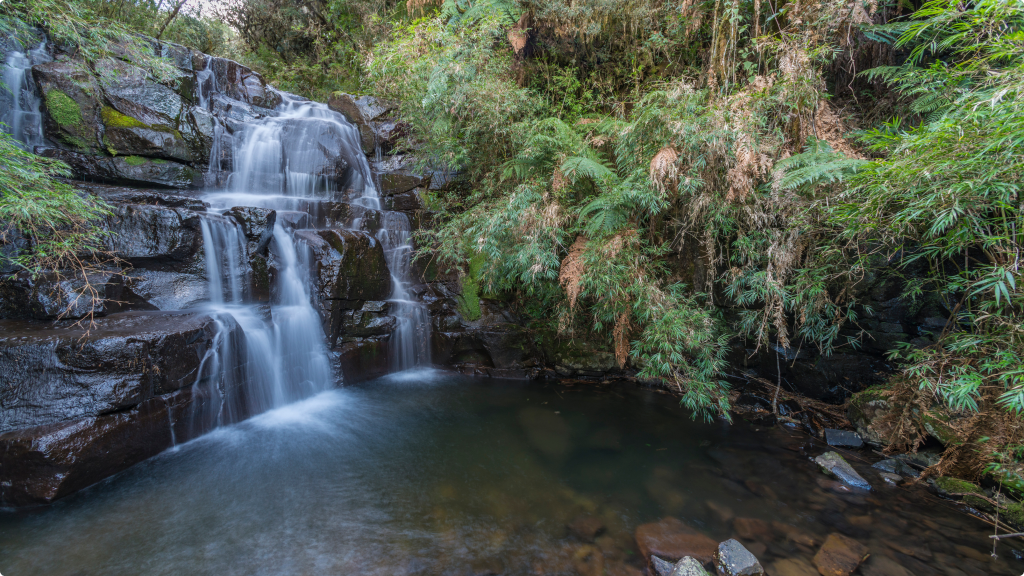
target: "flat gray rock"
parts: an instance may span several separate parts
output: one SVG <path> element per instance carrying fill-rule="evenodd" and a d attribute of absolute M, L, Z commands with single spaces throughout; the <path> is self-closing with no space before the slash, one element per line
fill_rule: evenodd
<path fill-rule="evenodd" d="M 919 477 L 918 471 L 900 459 L 891 458 L 875 463 L 872 467 L 889 474 L 894 474 L 906 477 Z"/>
<path fill-rule="evenodd" d="M 715 556 L 715 566 L 720 576 L 762 576 L 764 571 L 757 558 L 738 541 L 731 539 L 719 544 L 718 550 Z"/>
<path fill-rule="evenodd" d="M 674 570 L 675 566 L 674 564 L 659 557 L 651 555 L 651 566 L 658 576 L 671 576 Z"/>
<path fill-rule="evenodd" d="M 865 479 L 858 474 L 842 456 L 835 452 L 828 452 L 813 459 L 823 471 L 850 486 L 870 490 L 871 486 Z"/>
<path fill-rule="evenodd" d="M 855 432 L 835 429 L 825 429 L 825 438 L 827 443 L 831 446 L 855 448 L 860 448 L 865 445 L 860 435 Z"/>

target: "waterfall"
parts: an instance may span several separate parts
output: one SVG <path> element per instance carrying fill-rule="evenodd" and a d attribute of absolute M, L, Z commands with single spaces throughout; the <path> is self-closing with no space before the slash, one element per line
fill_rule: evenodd
<path fill-rule="evenodd" d="M 0 121 L 6 125 L 4 130 L 13 135 L 16 140 L 22 143 L 24 148 L 31 151 L 35 146 L 44 144 L 40 108 L 41 101 L 31 74 L 31 66 L 51 60 L 46 51 L 46 43 L 42 42 L 37 47 L 26 52 L 14 50 L 8 52 L 4 63 L 3 78 L 4 90 L 0 91 Z"/>
<path fill-rule="evenodd" d="M 184 435 L 185 439 L 193 438 L 215 427 L 240 421 L 252 415 L 305 398 L 329 388 L 333 380 L 318 316 L 309 301 L 309 250 L 297 246 L 290 233 L 279 224 L 275 225 L 271 250 L 280 268 L 269 319 L 255 305 L 248 303 L 250 279 L 243 264 L 248 258 L 244 235 L 238 223 L 231 219 L 214 214 L 203 214 L 201 220 L 209 303 L 202 308 L 214 318 L 216 327 L 214 344 L 204 360 L 199 377 L 191 389 L 193 400 Z"/>
<path fill-rule="evenodd" d="M 377 236 L 383 246 L 392 282 L 392 295 L 389 301 L 391 314 L 396 317 L 397 325 L 390 344 L 390 364 L 392 371 L 404 370 L 422 364 L 430 364 L 430 326 L 428 310 L 424 304 L 413 299 L 408 290 L 412 252 L 411 227 L 407 216 L 400 212 L 386 212 L 382 220 L 382 227 Z"/>

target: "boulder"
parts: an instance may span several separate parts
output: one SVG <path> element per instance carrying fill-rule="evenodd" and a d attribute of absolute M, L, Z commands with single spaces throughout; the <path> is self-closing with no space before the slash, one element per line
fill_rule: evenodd
<path fill-rule="evenodd" d="M 648 559 L 653 555 L 675 562 L 689 555 L 703 565 L 709 563 L 713 560 L 719 544 L 714 540 L 687 526 L 676 518 L 668 517 L 657 522 L 639 525 L 634 533 L 638 547 L 643 557 Z"/>
<path fill-rule="evenodd" d="M 296 240 L 306 245 L 312 251 L 313 298 L 324 321 L 324 327 L 333 345 L 343 333 L 345 312 L 362 308 L 363 302 L 385 300 L 390 296 L 392 285 L 382 246 L 374 237 L 366 233 L 344 230 L 298 231 L 295 235 Z"/>
<path fill-rule="evenodd" d="M 172 438 L 167 407 L 161 398 L 153 398 L 124 411 L 102 415 L 97 415 L 0 434 L 0 469 L 4 480 L 0 484 L 0 506 L 19 506 L 48 503 L 86 487 L 157 454 L 171 446 Z"/>
<path fill-rule="evenodd" d="M 371 339 L 365 339 L 358 341 L 348 342 L 338 345 L 335 354 L 336 371 L 341 374 L 345 384 L 352 384 L 381 377 L 389 373 L 389 366 L 388 343 L 384 341 Z"/>
<path fill-rule="evenodd" d="M 731 539 L 719 544 L 715 557 L 715 566 L 719 576 L 764 576 L 764 571 L 757 558 L 738 541 Z"/>
<path fill-rule="evenodd" d="M 204 212 L 208 210 L 210 204 L 198 198 L 169 191 L 117 186 L 113 185 L 81 182 L 76 182 L 75 186 L 84 192 L 96 195 L 113 204 L 131 204 L 161 206 L 171 208 L 178 208 L 195 212 Z"/>
<path fill-rule="evenodd" d="M 574 519 L 568 526 L 569 533 L 581 540 L 588 542 L 593 542 L 597 536 L 604 532 L 606 528 L 605 524 L 600 518 L 590 515 L 583 515 Z"/>
<path fill-rule="evenodd" d="M 650 556 L 650 565 L 654 573 L 658 576 L 671 576 L 676 564 L 662 559 L 657 556 Z"/>
<path fill-rule="evenodd" d="M 282 98 L 278 92 L 268 85 L 262 75 L 236 62 L 219 57 L 207 56 L 200 70 L 210 70 L 212 74 L 212 80 L 219 91 L 231 99 L 262 108 L 273 109 L 280 105 Z"/>
<path fill-rule="evenodd" d="M 887 446 L 893 431 L 893 425 L 887 417 L 891 411 L 891 406 L 881 387 L 871 387 L 850 397 L 847 413 L 848 418 L 864 441 L 877 446 Z"/>
<path fill-rule="evenodd" d="M 4 387 L 0 388 L 0 433 L 25 428 L 41 426 L 124 410 L 158 395 L 169 393 L 194 383 L 207 353 L 214 345 L 218 324 L 209 316 L 196 312 L 126 312 L 98 318 L 92 323 L 52 325 L 9 320 L 0 321 L 0 373 L 5 375 Z"/>
<path fill-rule="evenodd" d="M 361 148 L 366 155 L 373 155 L 378 142 L 389 142 L 392 138 L 397 139 L 401 134 L 397 125 L 391 124 L 389 128 L 380 129 L 376 126 L 384 124 L 374 121 L 384 116 L 388 112 L 395 108 L 392 103 L 370 96 L 363 96 L 357 97 L 346 93 L 336 92 L 330 96 L 327 103 L 329 108 L 341 114 L 358 129 Z"/>
<path fill-rule="evenodd" d="M 414 159 L 408 156 L 395 156 L 383 161 L 373 163 L 371 168 L 380 178 L 380 196 L 386 197 L 411 191 L 416 188 L 429 185 L 430 175 L 424 175 L 413 169 Z"/>
<path fill-rule="evenodd" d="M 864 443 L 860 436 L 857 433 L 843 430 L 831 429 L 824 429 L 826 442 L 831 446 L 855 448 L 859 448 L 863 447 Z"/>
<path fill-rule="evenodd" d="M 831 533 L 813 559 L 815 565 L 822 576 L 848 576 L 856 570 L 868 555 L 868 547 L 853 539 L 838 533 Z"/>
<path fill-rule="evenodd" d="M 44 133 L 48 139 L 80 152 L 91 154 L 100 149 L 102 100 L 101 91 L 95 77 L 84 61 L 77 59 L 48 62 L 33 66 L 33 77 L 43 96 L 44 112 Z"/>
<path fill-rule="evenodd" d="M 200 219 L 197 213 L 182 208 L 148 205 L 127 204 L 116 206 L 107 220 L 107 228 L 110 232 L 109 249 L 118 257 L 136 266 L 151 266 L 155 265 L 176 266 L 191 263 L 199 254 L 203 244 Z"/>
<path fill-rule="evenodd" d="M 858 474 L 842 456 L 835 452 L 829 452 L 815 458 L 814 461 L 824 472 L 836 478 L 845 484 L 853 487 L 870 490 L 871 486 L 865 479 Z"/>

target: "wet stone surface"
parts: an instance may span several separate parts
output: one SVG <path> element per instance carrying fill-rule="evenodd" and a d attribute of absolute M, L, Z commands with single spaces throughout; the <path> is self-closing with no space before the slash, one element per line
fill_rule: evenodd
<path fill-rule="evenodd" d="M 1012 555 L 1013 542 L 1000 543 L 997 560 L 990 558 L 990 528 L 918 485 L 891 486 L 879 480 L 870 492 L 853 489 L 822 474 L 811 458 L 829 450 L 823 443 L 787 427 L 756 428 L 741 422 L 694 423 L 671 396 L 595 384 L 553 385 L 480 380 L 420 372 L 406 373 L 332 391 L 215 431 L 44 508 L 0 512 L 0 569 L 5 574 L 128 574 L 144 566 L 147 574 L 249 575 L 254 574 L 520 574 L 638 576 L 650 574 L 645 550 L 710 546 L 705 571 L 722 542 L 735 538 L 771 576 L 934 576 L 1015 575 L 1024 572 L 1024 564 Z M 876 459 L 863 452 L 845 456 L 851 468 L 866 478 L 877 478 Z"/>

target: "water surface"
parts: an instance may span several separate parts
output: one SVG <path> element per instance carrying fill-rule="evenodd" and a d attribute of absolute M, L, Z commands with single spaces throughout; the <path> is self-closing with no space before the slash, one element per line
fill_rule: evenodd
<path fill-rule="evenodd" d="M 188 574 L 192 575 L 333 574 L 639 574 L 643 564 L 632 540 L 635 526 L 672 515 L 720 540 L 737 536 L 735 518 L 757 518 L 800 534 L 788 539 L 776 531 L 757 534 L 744 541 L 772 574 L 815 575 L 810 563 L 818 544 L 831 532 L 841 532 L 867 545 L 872 555 L 860 574 L 903 575 L 1021 574 L 1024 564 L 1014 559 L 1009 545 L 999 546 L 1000 559 L 992 561 L 988 527 L 920 488 L 887 488 L 866 460 L 852 462 L 877 489 L 870 493 L 848 491 L 821 475 L 807 458 L 825 450 L 799 431 L 737 423 L 694 423 L 671 397 L 643 390 L 474 379 L 427 371 L 411 371 L 356 386 L 330 391 L 218 430 L 159 456 L 46 508 L 0 512 L 0 574 L 15 575 Z M 593 543 L 574 536 L 566 526 L 582 518 L 596 519 L 605 528 Z"/>

